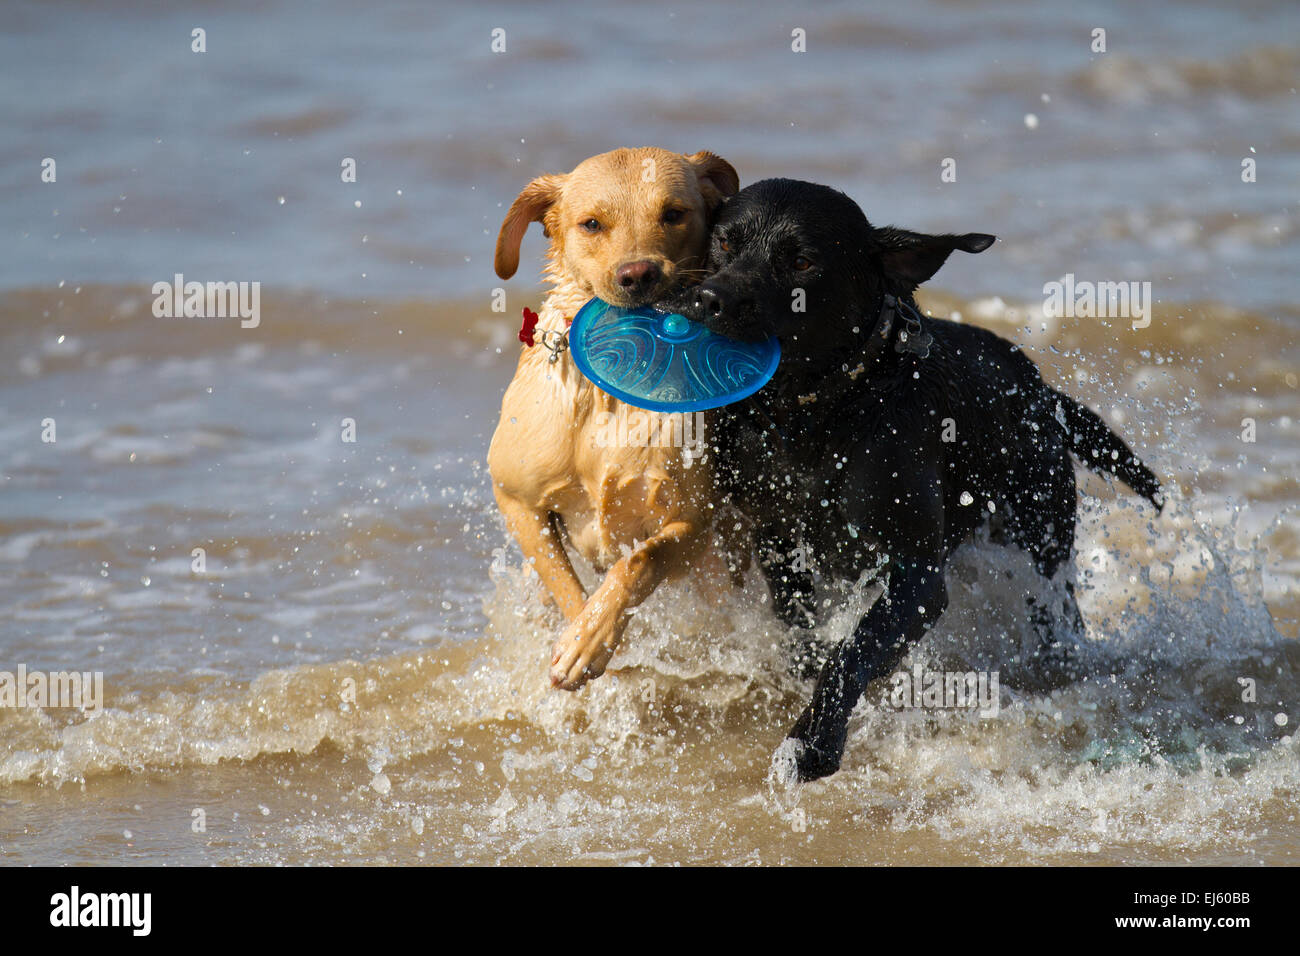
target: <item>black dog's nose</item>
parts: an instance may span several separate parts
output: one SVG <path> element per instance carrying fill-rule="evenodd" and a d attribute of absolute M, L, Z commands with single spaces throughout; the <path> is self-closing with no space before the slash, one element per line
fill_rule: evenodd
<path fill-rule="evenodd" d="M 697 309 L 707 316 L 716 318 L 724 312 L 724 299 L 720 291 L 714 287 L 704 285 L 697 290 L 695 304 Z"/>
<path fill-rule="evenodd" d="M 658 283 L 662 276 L 662 272 L 658 264 L 648 260 L 642 260 L 622 264 L 616 271 L 616 276 L 619 286 L 626 290 L 643 292 L 649 290 Z"/>

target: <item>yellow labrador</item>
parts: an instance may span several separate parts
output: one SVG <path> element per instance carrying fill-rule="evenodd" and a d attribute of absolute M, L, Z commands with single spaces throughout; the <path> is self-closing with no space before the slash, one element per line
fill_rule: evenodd
<path fill-rule="evenodd" d="M 521 548 L 569 623 L 553 650 L 550 677 L 555 686 L 573 691 L 603 672 L 620 640 L 631 609 L 644 600 L 664 578 L 680 574 L 701 549 L 709 522 L 712 481 L 707 466 L 683 458 L 682 449 L 648 441 L 642 446 L 607 441 L 607 423 L 628 413 L 627 407 L 586 380 L 565 352 L 553 363 L 550 350 L 540 345 L 524 348 L 506 394 L 488 458 L 496 500 Z M 550 241 L 545 276 L 551 288 L 539 313 L 535 336 L 557 342 L 580 307 L 594 296 L 626 308 L 650 303 L 679 283 L 696 277 L 706 255 L 711 213 L 739 187 L 737 172 L 725 160 L 707 151 L 684 155 L 657 148 L 619 149 L 587 159 L 569 173 L 542 176 L 529 183 L 510 206 L 497 239 L 494 269 L 503 280 L 517 272 L 522 238 L 531 222 L 541 222 Z M 574 572 L 564 539 L 606 577 L 589 598 Z M 674 428 L 663 414 L 633 411 L 650 419 L 649 435 Z"/>

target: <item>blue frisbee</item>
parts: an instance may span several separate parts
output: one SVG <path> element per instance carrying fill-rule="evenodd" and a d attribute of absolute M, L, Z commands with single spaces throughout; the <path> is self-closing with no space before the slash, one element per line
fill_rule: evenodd
<path fill-rule="evenodd" d="M 569 330 L 569 347 L 575 363 L 585 377 L 606 392 L 638 408 L 661 412 L 692 412 L 720 407 L 751 396 L 773 377 L 780 358 L 780 346 L 775 337 L 760 343 L 741 342 L 718 334 L 684 316 L 647 307 L 624 309 L 593 298 L 578 311 Z"/>

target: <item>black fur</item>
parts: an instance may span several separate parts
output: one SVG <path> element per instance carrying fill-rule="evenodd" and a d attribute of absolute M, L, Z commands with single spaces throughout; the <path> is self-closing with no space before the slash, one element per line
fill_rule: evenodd
<path fill-rule="evenodd" d="M 993 522 L 995 537 L 1030 552 L 1040 573 L 1050 579 L 1072 554 L 1077 499 L 1071 452 L 1092 468 L 1115 475 L 1160 507 L 1159 482 L 1095 413 L 1042 382 L 1036 365 L 1011 343 L 979 327 L 919 316 L 912 297 L 916 286 L 934 274 L 954 249 L 980 253 L 995 240 L 984 234 L 931 236 L 871 225 L 852 199 L 826 186 L 776 178 L 753 184 L 724 204 L 713 233 L 708 280 L 665 305 L 729 335 L 752 340 L 778 335 L 784 352 L 776 377 L 750 400 L 726 409 L 714 431 L 721 485 L 755 524 L 757 548 L 777 613 L 791 626 L 811 624 L 812 576 L 789 560 L 799 546 L 809 549 L 822 573 L 853 580 L 887 555 L 888 589 L 845 640 L 833 648 L 817 679 L 812 700 L 789 734 L 802 744 L 797 764 L 802 778 L 815 779 L 839 769 L 850 713 L 868 683 L 889 673 L 947 607 L 943 565 L 951 551 L 983 524 Z M 871 341 L 887 295 L 897 296 L 899 315 L 887 340 Z M 1062 622 L 1030 605 L 1046 648 Z M 1067 627 L 1082 624 L 1073 606 L 1065 612 Z"/>

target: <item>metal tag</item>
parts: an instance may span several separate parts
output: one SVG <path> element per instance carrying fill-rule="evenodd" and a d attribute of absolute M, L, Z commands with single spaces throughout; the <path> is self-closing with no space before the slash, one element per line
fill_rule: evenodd
<path fill-rule="evenodd" d="M 909 328 L 900 330 L 895 348 L 898 353 L 912 353 L 923 359 L 928 357 L 933 341 L 933 336 L 929 333 L 921 330 L 919 325 L 913 326 L 909 323 Z"/>

